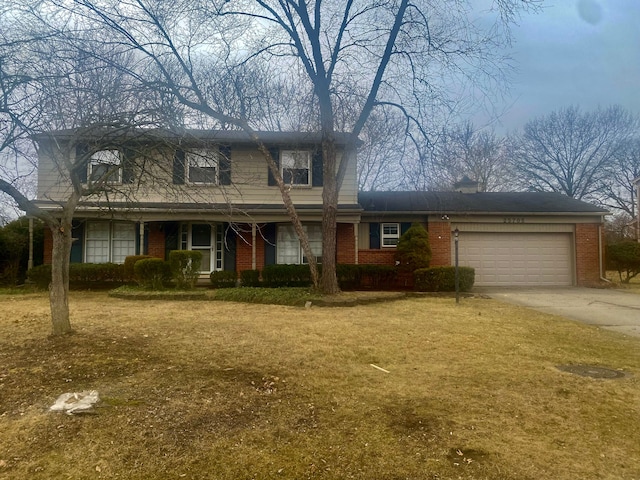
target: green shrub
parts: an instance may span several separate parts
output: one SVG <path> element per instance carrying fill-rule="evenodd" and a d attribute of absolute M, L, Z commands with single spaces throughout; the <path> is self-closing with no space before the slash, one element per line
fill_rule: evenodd
<path fill-rule="evenodd" d="M 626 241 L 620 243 L 608 245 L 606 251 L 606 268 L 609 270 L 614 270 L 618 272 L 621 283 L 629 283 L 631 279 L 640 274 L 640 243 L 633 241 Z"/>
<path fill-rule="evenodd" d="M 309 287 L 312 283 L 309 265 L 303 264 L 301 265 L 266 265 L 262 271 L 262 275 L 263 285 L 267 287 Z"/>
<path fill-rule="evenodd" d="M 258 287 L 260 284 L 260 270 L 245 270 L 240 272 L 241 285 L 245 287 Z"/>
<path fill-rule="evenodd" d="M 42 265 L 31 268 L 27 273 L 27 277 L 30 282 L 34 284 L 37 288 L 47 290 L 51 281 L 52 274 L 51 265 L 45 264 L 47 265 Z"/>
<path fill-rule="evenodd" d="M 398 269 L 405 272 L 412 272 L 418 269 L 429 267 L 432 256 L 429 240 L 428 233 L 424 226 L 418 223 L 413 223 L 409 229 L 399 238 L 396 250 L 395 258 L 398 263 Z"/>
<path fill-rule="evenodd" d="M 155 258 L 149 255 L 133 255 L 125 257 L 124 268 L 124 273 L 125 281 L 129 282 L 130 281 L 136 281 L 139 283 L 135 276 L 134 266 L 136 262 L 143 259 Z"/>
<path fill-rule="evenodd" d="M 69 267 L 69 282 L 71 288 L 93 288 L 105 285 L 111 287 L 115 284 L 123 283 L 125 278 L 124 273 L 124 265 L 120 264 L 106 263 L 99 264 L 85 263 L 71 263 Z M 47 289 L 51 281 L 51 265 L 41 265 L 28 270 L 28 279 L 41 289 Z"/>
<path fill-rule="evenodd" d="M 414 287 L 416 291 L 434 292 L 441 291 L 455 291 L 455 266 L 446 266 L 444 267 L 436 267 L 419 269 L 414 272 Z M 475 277 L 475 270 L 470 267 L 459 267 L 459 289 L 464 292 L 470 291 L 473 286 Z"/>
<path fill-rule="evenodd" d="M 336 274 L 340 288 L 344 290 L 351 290 L 359 288 L 361 285 L 361 265 L 343 264 L 338 264 L 336 267 Z"/>
<path fill-rule="evenodd" d="M 201 267 L 202 259 L 202 253 L 198 251 L 182 250 L 175 250 L 170 252 L 169 258 L 171 273 L 178 289 L 192 289 L 195 285 L 198 279 Z"/>
<path fill-rule="evenodd" d="M 161 290 L 171 278 L 171 270 L 168 263 L 161 259 L 155 258 L 149 258 L 137 261 L 134 265 L 134 271 L 135 275 L 139 280 L 142 286 L 156 290 Z"/>
<path fill-rule="evenodd" d="M 376 288 L 386 287 L 387 288 L 393 288 L 396 284 L 398 271 L 395 266 L 381 265 L 366 264 L 364 265 L 358 265 L 360 273 L 360 282 L 362 286 L 368 286 Z"/>
<path fill-rule="evenodd" d="M 236 286 L 237 276 L 235 271 L 215 271 L 210 273 L 210 279 L 211 283 L 214 288 L 230 288 Z"/>

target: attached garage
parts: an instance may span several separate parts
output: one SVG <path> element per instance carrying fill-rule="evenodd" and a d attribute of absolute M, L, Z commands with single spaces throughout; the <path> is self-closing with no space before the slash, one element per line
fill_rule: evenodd
<path fill-rule="evenodd" d="M 394 263 L 393 250 L 371 240 L 371 232 L 380 230 L 381 226 L 396 223 L 398 230 L 404 222 L 419 222 L 427 228 L 432 252 L 431 266 L 455 265 L 455 231 L 458 231 L 459 264 L 475 268 L 475 286 L 560 286 L 579 285 L 588 286 L 600 284 L 603 273 L 603 252 L 602 229 L 604 218 L 608 213 L 605 209 L 556 193 L 542 192 L 360 192 L 359 203 L 364 208 L 357 241 L 359 263 Z"/>
<path fill-rule="evenodd" d="M 510 232 L 462 232 L 459 236 L 459 264 L 475 268 L 475 284 L 479 286 L 539 286 L 572 285 L 574 276 L 572 237 L 571 233 L 532 233 Z"/>

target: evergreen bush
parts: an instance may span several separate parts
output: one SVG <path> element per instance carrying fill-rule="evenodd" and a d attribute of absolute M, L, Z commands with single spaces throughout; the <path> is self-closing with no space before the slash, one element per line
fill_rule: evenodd
<path fill-rule="evenodd" d="M 134 272 L 143 287 L 155 290 L 161 290 L 171 278 L 171 270 L 169 264 L 163 260 L 158 258 L 148 258 L 137 261 L 134 265 Z"/>
<path fill-rule="evenodd" d="M 140 283 L 138 279 L 135 276 L 134 266 L 136 262 L 143 259 L 155 258 L 149 255 L 133 255 L 125 257 L 124 268 L 124 273 L 125 281 L 135 281 Z"/>
<path fill-rule="evenodd" d="M 399 238 L 395 254 L 395 258 L 398 263 L 398 269 L 405 272 L 412 272 L 418 269 L 429 267 L 432 256 L 428 234 L 424 226 L 418 223 L 413 223 L 409 229 Z"/>
<path fill-rule="evenodd" d="M 442 267 L 435 267 L 419 269 L 414 272 L 414 287 L 416 291 L 431 292 L 446 291 L 450 292 L 455 291 L 455 266 L 444 266 Z M 473 286 L 475 278 L 475 270 L 470 267 L 458 267 L 459 279 L 459 290 L 463 292 L 470 291 Z"/>
<path fill-rule="evenodd" d="M 210 273 L 210 279 L 211 283 L 214 288 L 230 288 L 236 286 L 237 276 L 235 271 L 215 271 Z"/>
<path fill-rule="evenodd" d="M 606 252 L 606 269 L 613 270 L 618 272 L 621 283 L 629 283 L 631 279 L 640 274 L 640 243 L 633 241 L 627 241 L 609 245 L 608 244 Z"/>
<path fill-rule="evenodd" d="M 312 283 L 309 265 L 304 264 L 298 265 L 283 265 L 277 264 L 275 265 L 266 265 L 262 271 L 262 277 L 263 285 L 267 287 L 309 287 Z"/>
<path fill-rule="evenodd" d="M 170 252 L 169 257 L 169 261 L 172 275 L 178 289 L 192 289 L 195 285 L 198 279 L 201 267 L 202 259 L 202 253 L 198 251 L 182 250 L 175 250 Z"/>
<path fill-rule="evenodd" d="M 244 287 L 258 287 L 260 284 L 260 271 L 256 269 L 257 270 L 245 270 L 241 271 L 240 275 L 241 281 L 241 285 Z"/>

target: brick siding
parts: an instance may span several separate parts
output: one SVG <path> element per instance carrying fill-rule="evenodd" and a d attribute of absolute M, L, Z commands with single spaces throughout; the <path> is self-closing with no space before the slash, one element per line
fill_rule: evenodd
<path fill-rule="evenodd" d="M 429 239 L 432 252 L 431 266 L 447 266 L 451 265 L 451 226 L 449 222 L 429 222 L 428 228 L 429 234 Z"/>
<path fill-rule="evenodd" d="M 355 225 L 347 223 L 337 223 L 337 246 L 336 244 L 337 251 L 337 263 L 342 264 L 355 264 L 356 258 L 355 233 Z"/>
<path fill-rule="evenodd" d="M 592 286 L 601 283 L 600 278 L 599 237 L 599 224 L 576 224 L 575 229 L 576 277 L 576 281 L 579 286 Z"/>
<path fill-rule="evenodd" d="M 165 233 L 161 230 L 162 223 L 158 222 L 151 222 L 148 226 L 148 250 L 147 254 L 153 257 L 158 258 L 164 259 L 165 255 Z"/>

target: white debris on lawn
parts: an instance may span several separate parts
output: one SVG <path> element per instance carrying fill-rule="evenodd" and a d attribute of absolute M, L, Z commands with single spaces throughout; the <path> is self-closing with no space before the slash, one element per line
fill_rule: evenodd
<path fill-rule="evenodd" d="M 86 391 L 70 393 L 65 393 L 59 396 L 54 404 L 50 407 L 50 411 L 63 411 L 69 415 L 80 413 L 84 413 L 92 409 L 94 405 L 99 401 L 98 391 L 92 390 L 90 391 Z"/>

